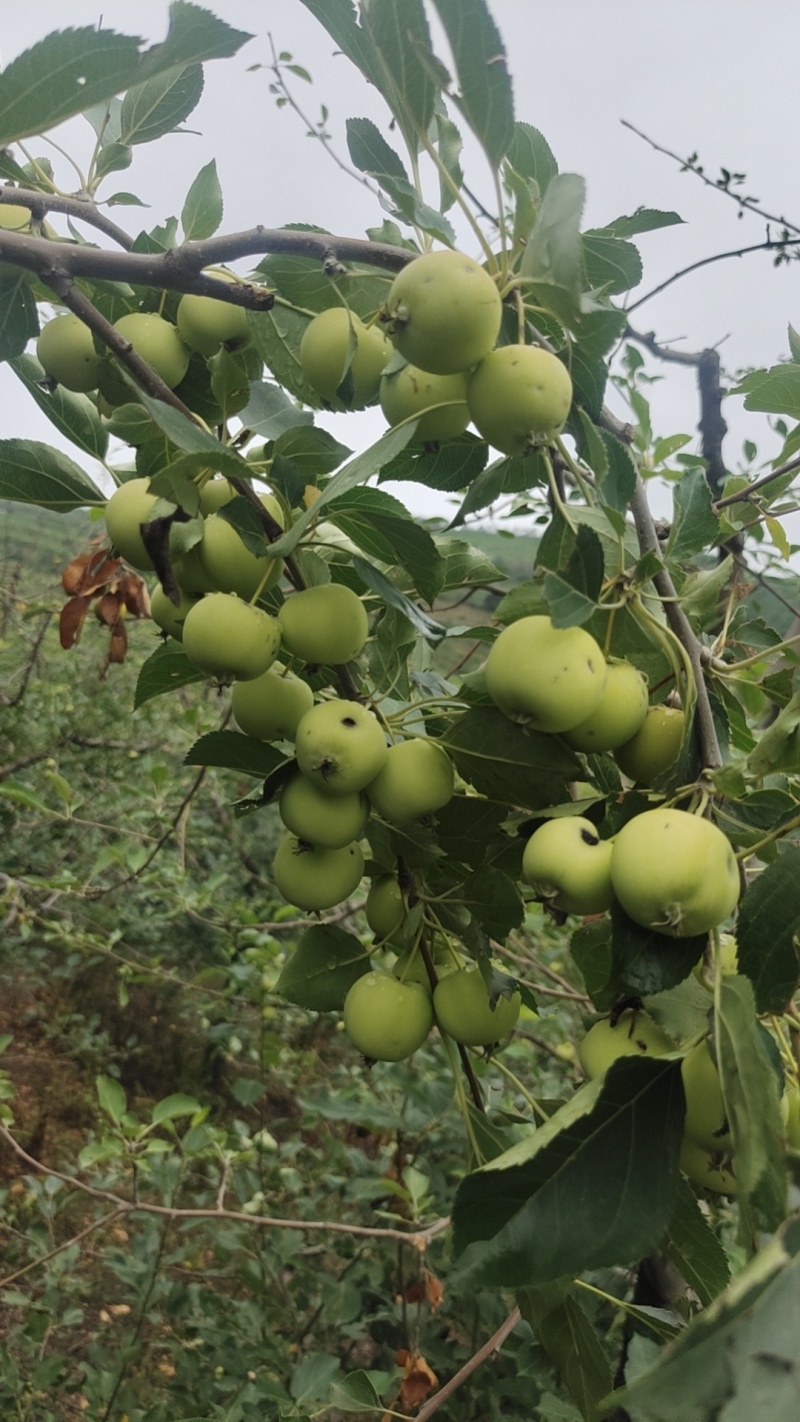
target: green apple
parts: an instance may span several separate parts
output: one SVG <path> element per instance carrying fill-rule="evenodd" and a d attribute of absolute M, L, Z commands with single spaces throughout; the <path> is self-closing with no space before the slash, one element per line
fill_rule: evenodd
<path fill-rule="evenodd" d="M 572 748 L 585 753 L 594 753 L 611 751 L 629 741 L 642 726 L 648 711 L 648 687 L 646 678 L 627 660 L 608 659 L 606 684 L 599 703 L 586 720 L 564 734 L 564 738 Z"/>
<path fill-rule="evenodd" d="M 198 599 L 185 593 L 182 594 L 179 604 L 173 603 L 159 583 L 153 590 L 150 596 L 151 616 L 158 626 L 177 641 L 183 641 L 183 624 L 188 613 Z"/>
<path fill-rule="evenodd" d="M 362 878 L 364 866 L 363 854 L 358 844 L 354 843 L 340 848 L 317 847 L 289 833 L 281 836 L 272 866 L 273 879 L 278 890 L 288 902 L 305 911 L 319 911 L 336 906 L 351 896 Z"/>
<path fill-rule="evenodd" d="M 97 388 L 101 358 L 96 352 L 91 331 L 78 316 L 71 313 L 55 317 L 43 327 L 37 341 L 37 356 L 47 375 L 58 384 L 71 391 L 80 392 L 92 391 Z"/>
<path fill-rule="evenodd" d="M 297 774 L 283 787 L 279 802 L 279 813 L 285 827 L 300 839 L 325 848 L 342 848 L 362 838 L 369 816 L 369 804 L 364 793 L 333 796 L 321 790 L 305 776 Z"/>
<path fill-rule="evenodd" d="M 566 732 L 585 721 L 600 703 L 606 685 L 607 665 L 601 650 L 594 638 L 580 627 L 555 628 L 548 616 L 534 615 L 520 618 L 503 629 L 492 646 L 485 665 L 487 690 L 495 704 L 510 719 L 526 724 L 532 729 L 552 733 Z"/>
<path fill-rule="evenodd" d="M 521 997 L 517 991 L 510 997 L 499 997 L 492 1008 L 487 987 L 477 964 L 471 964 L 442 977 L 434 990 L 433 999 L 434 1011 L 440 1028 L 458 1043 L 467 1046 L 487 1046 L 508 1036 L 517 1023 L 521 1007 Z"/>
<path fill-rule="evenodd" d="M 610 874 L 611 840 L 601 840 L 592 822 L 580 816 L 549 819 L 535 831 L 526 844 L 523 856 L 522 872 L 525 881 L 533 887 L 537 898 L 542 900 L 550 907 L 568 914 L 590 915 L 602 913 L 610 907 L 614 897 Z"/>
<path fill-rule="evenodd" d="M 296 752 L 299 770 L 320 788 L 333 795 L 356 793 L 364 789 L 375 777 L 386 760 L 387 747 L 382 726 L 372 712 L 361 703 L 344 699 L 334 699 L 316 704 L 302 718 L 296 730 Z"/>
<path fill-rule="evenodd" d="M 645 1055 L 660 1056 L 675 1050 L 675 1044 L 644 1009 L 625 1008 L 613 1023 L 611 1018 L 602 1018 L 593 1025 L 579 1043 L 578 1054 L 581 1065 L 586 1075 L 591 1078 L 602 1076 L 614 1060 L 620 1057 Z"/>
<path fill-rule="evenodd" d="M 186 347 L 206 357 L 214 356 L 223 345 L 245 345 L 250 336 L 245 309 L 213 297 L 188 293 L 180 299 L 177 314 L 177 327 Z M 233 277 L 220 271 L 208 271 L 207 275 L 232 282 Z"/>
<path fill-rule="evenodd" d="M 704 1040 L 691 1049 L 683 1059 L 681 1068 L 686 1104 L 684 1134 L 690 1141 L 708 1151 L 729 1151 L 733 1145 L 726 1112 L 718 1069 L 711 1055 L 708 1041 Z"/>
<path fill-rule="evenodd" d="M 230 502 L 237 496 L 237 492 L 226 478 L 212 477 L 200 488 L 200 513 L 204 517 L 217 512 L 221 507 Z M 282 517 L 278 520 L 283 527 Z"/>
<path fill-rule="evenodd" d="M 360 977 L 350 989 L 345 1000 L 344 1013 L 345 1028 L 355 1048 L 367 1059 L 396 1062 L 408 1058 L 423 1044 L 430 1032 L 433 1022 L 433 1011 L 429 994 L 421 984 L 411 981 L 401 982 L 392 974 L 377 969 Z"/>
<path fill-rule="evenodd" d="M 800 1087 L 797 1080 L 787 1080 L 781 1100 L 781 1112 L 788 1148 L 796 1152 L 800 1151 Z"/>
<path fill-rule="evenodd" d="M 283 569 L 283 560 L 255 554 L 249 550 L 233 525 L 220 513 L 214 512 L 205 517 L 202 541 L 198 546 L 198 556 L 206 576 L 219 591 L 233 593 L 247 600 L 254 596 L 259 588 L 267 589 L 279 582 Z M 260 495 L 261 503 L 279 525 L 283 527 L 283 512 L 279 502 L 271 494 Z"/>
<path fill-rule="evenodd" d="M 240 730 L 251 737 L 267 741 L 293 739 L 299 722 L 314 703 L 313 692 L 307 682 L 285 668 L 275 665 L 255 679 L 234 683 L 231 702 L 234 718 Z"/>
<path fill-rule="evenodd" d="M 681 1147 L 680 1158 L 680 1168 L 690 1181 L 703 1189 L 732 1196 L 737 1194 L 738 1188 L 733 1157 L 723 1152 L 712 1152 L 684 1137 Z"/>
<path fill-rule="evenodd" d="M 563 428 L 572 402 L 573 388 L 569 373 L 558 357 L 536 346 L 507 345 L 490 352 L 470 377 L 467 394 L 470 416 L 478 431 L 489 444 L 506 455 L 523 455 L 537 442 L 553 438 Z"/>
<path fill-rule="evenodd" d="M 462 372 L 449 375 L 435 375 L 407 364 L 401 368 L 384 374 L 380 383 L 380 405 L 389 425 L 394 426 L 413 416 L 420 416 L 414 439 L 430 443 L 455 438 L 466 430 L 470 417 L 466 402 L 467 376 Z"/>
<path fill-rule="evenodd" d="M 367 326 L 353 313 L 344 307 L 332 307 L 316 315 L 305 329 L 300 348 L 300 364 L 306 379 L 323 400 L 337 408 L 360 409 L 376 401 L 382 372 L 391 354 L 391 349 L 382 330 L 375 326 Z"/>
<path fill-rule="evenodd" d="M 185 376 L 189 365 L 189 353 L 176 327 L 157 314 L 136 312 L 120 317 L 114 324 L 116 330 L 133 348 L 136 353 L 158 374 L 167 386 L 174 389 Z"/>
<path fill-rule="evenodd" d="M 183 624 L 183 645 L 190 662 L 221 682 L 238 679 L 247 680 L 259 677 L 273 664 L 280 645 L 280 631 L 276 620 L 264 611 L 230 594 L 212 593 L 200 599 L 188 612 Z"/>
<path fill-rule="evenodd" d="M 150 521 L 158 497 L 149 492 L 149 478 L 134 478 L 120 485 L 109 498 L 104 511 L 107 532 L 115 550 L 129 564 L 140 571 L 152 571 L 154 567 L 141 536 L 141 526 Z"/>
<path fill-rule="evenodd" d="M 685 734 L 685 715 L 683 710 L 663 705 L 649 707 L 639 730 L 625 743 L 614 749 L 614 757 L 622 773 L 635 783 L 649 786 L 674 763 L 678 756 Z"/>
<path fill-rule="evenodd" d="M 466 371 L 484 358 L 494 345 L 500 329 L 502 305 L 497 285 L 484 268 L 465 255 L 451 250 L 440 250 L 417 257 L 399 272 L 392 285 L 382 315 L 394 345 L 409 362 L 421 370 L 443 375 Z"/>
<path fill-rule="evenodd" d="M 278 613 L 285 650 L 306 663 L 332 666 L 345 664 L 359 656 L 366 642 L 369 630 L 367 614 L 363 602 L 349 587 L 339 583 L 326 583 L 296 592 L 286 598 Z"/>
<path fill-rule="evenodd" d="M 0 228 L 8 231 L 29 232 L 32 216 L 31 210 L 27 207 L 15 204 L 0 204 Z"/>
<path fill-rule="evenodd" d="M 389 940 L 398 933 L 406 917 L 407 909 L 397 877 L 392 874 L 385 874 L 372 881 L 365 903 L 365 912 L 368 924 L 378 940 Z"/>
<path fill-rule="evenodd" d="M 367 787 L 367 794 L 372 808 L 389 823 L 399 825 L 411 823 L 441 808 L 449 802 L 454 792 L 454 771 L 451 759 L 440 745 L 425 737 L 415 737 L 390 747 L 383 765 L 377 776 Z"/>
<path fill-rule="evenodd" d="M 708 820 L 680 809 L 660 808 L 637 814 L 623 826 L 615 838 L 611 860 L 611 878 L 616 896 L 626 913 L 641 926 L 674 937 L 698 936 L 718 926 L 735 910 L 740 890 L 739 872 L 732 848 L 725 834 Z"/>

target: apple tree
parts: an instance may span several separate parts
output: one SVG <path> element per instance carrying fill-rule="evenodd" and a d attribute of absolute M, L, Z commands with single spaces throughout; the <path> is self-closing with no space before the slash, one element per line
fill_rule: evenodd
<path fill-rule="evenodd" d="M 0 439 L 0 497 L 54 511 L 97 510 L 96 535 L 65 570 L 61 644 L 107 636 L 109 675 L 125 656 L 131 618 L 153 618 L 164 634 L 138 675 L 136 708 L 210 682 L 220 687 L 219 726 L 186 747 L 186 763 L 253 778 L 235 813 L 281 823 L 271 874 L 278 893 L 308 920 L 275 985 L 275 1002 L 343 1018 L 355 1070 L 365 1062 L 406 1063 L 425 1045 L 451 1075 L 464 1129 L 463 1169 L 451 1195 L 446 1289 L 504 1291 L 511 1308 L 494 1348 L 524 1319 L 561 1379 L 563 1417 L 716 1418 L 768 1406 L 777 1419 L 796 1416 L 797 1185 L 800 1138 L 798 979 L 800 769 L 791 582 L 775 564 L 791 551 L 782 521 L 797 470 L 800 344 L 791 330 L 792 361 L 748 374 L 728 396 L 779 418 L 785 447 L 767 471 L 725 469 L 719 358 L 697 355 L 702 452 L 651 431 L 644 360 L 673 354 L 629 327 L 625 301 L 643 273 L 638 240 L 681 219 L 647 207 L 583 231 L 584 179 L 561 171 L 544 134 L 516 110 L 502 42 L 485 0 L 300 0 L 385 106 L 385 124 L 354 116 L 346 125 L 350 166 L 376 189 L 375 225 L 363 235 L 307 226 L 264 227 L 255 199 L 249 231 L 221 233 L 222 197 L 213 163 L 191 181 L 178 218 L 142 227 L 140 199 L 113 186 L 138 149 L 179 128 L 199 101 L 203 64 L 237 54 L 250 38 L 204 9 L 176 0 L 165 42 L 151 47 L 105 28 L 52 33 L 0 75 L 0 356 L 74 454 L 33 439 Z M 592 1010 L 583 1024 L 578 1079 L 557 1101 L 526 1089 L 520 1110 L 498 1105 L 509 1038 L 542 1007 L 505 949 L 510 937 L 556 925 Z M 329 1401 L 342 1412 L 429 1416 L 447 1405 L 452 1385 L 384 1394 L 367 1370 L 338 1379 Z M 76 114 L 88 121 L 79 192 L 66 193 L 35 141 Z M 527 577 L 509 587 L 469 533 L 490 510 L 531 550 Z M 458 504 L 448 527 L 413 514 L 394 490 L 406 482 L 454 497 Z M 477 205 L 461 169 L 465 133 L 493 175 L 494 210 Z M 345 444 L 353 411 L 381 410 L 385 432 L 356 452 Z M 617 1334 L 600 1325 L 589 1303 L 615 1269 Z M 104 1191 L 102 1153 L 88 1154 L 77 1187 Z M 648 490 L 668 481 L 671 517 L 654 519 Z M 126 1110 L 106 1081 L 100 1103 L 118 1126 Z M 646 1269 L 673 1283 L 655 1298 L 641 1287 Z M 140 1157 L 136 1201 L 155 1187 Z M 408 1233 L 423 1254 L 439 1230 Z M 430 37 L 434 16 L 447 44 L 441 55 Z M 18 1151 L 10 1106 L 2 1135 Z"/>

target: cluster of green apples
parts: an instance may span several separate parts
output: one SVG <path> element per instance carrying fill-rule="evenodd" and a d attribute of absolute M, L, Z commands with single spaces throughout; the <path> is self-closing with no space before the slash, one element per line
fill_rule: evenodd
<path fill-rule="evenodd" d="M 710 1038 L 704 1038 L 689 1048 L 681 1060 L 681 1069 L 685 1099 L 684 1133 L 681 1146 L 680 1165 L 685 1175 L 701 1188 L 730 1195 L 737 1194 L 734 1144 L 727 1117 L 721 1084 Z M 603 1075 L 614 1061 L 623 1056 L 662 1056 L 679 1051 L 678 1044 L 669 1037 L 646 1010 L 640 1007 L 627 1007 L 619 1015 L 600 1018 L 588 1031 L 579 1044 L 579 1059 L 585 1073 L 591 1079 Z"/>
<path fill-rule="evenodd" d="M 455 438 L 472 422 L 486 441 L 505 455 L 523 454 L 535 443 L 553 438 L 564 426 L 572 401 L 572 383 L 566 367 L 556 356 L 539 347 L 519 344 L 496 345 L 501 326 L 502 303 L 497 283 L 485 268 L 456 250 L 438 250 L 416 257 L 395 277 L 383 308 L 369 325 L 343 306 L 323 311 L 309 322 L 300 347 L 300 363 L 309 385 L 334 409 L 358 409 L 379 401 L 390 426 L 417 417 L 416 438 L 427 443 Z"/>
<path fill-rule="evenodd" d="M 660 808 L 635 815 L 612 840 L 601 840 L 594 825 L 583 817 L 553 818 L 537 829 L 529 839 L 523 855 L 523 876 L 539 897 L 560 912 L 585 916 L 604 913 L 616 899 L 639 926 L 673 937 L 690 937 L 709 932 L 731 915 L 739 899 L 740 883 L 736 860 L 727 837 L 709 821 L 680 809 Z M 557 628 L 548 617 L 535 615 L 522 617 L 505 628 L 493 644 L 485 665 L 486 688 L 495 705 L 509 718 L 538 732 L 561 735 L 570 747 L 582 752 L 626 754 L 652 723 L 646 680 L 627 660 L 606 660 L 596 640 L 581 627 Z"/>
<path fill-rule="evenodd" d="M 210 297 L 186 294 L 179 301 L 176 325 L 157 313 L 140 311 L 126 314 L 114 323 L 115 329 L 172 390 L 186 377 L 192 351 L 211 358 L 223 348 L 241 348 L 249 339 L 245 309 Z M 112 407 L 131 399 L 131 392 L 96 346 L 92 333 L 79 317 L 71 313 L 56 316 L 44 325 L 37 340 L 37 356 L 50 380 L 68 390 L 80 393 L 100 392 L 106 406 Z M 215 271 L 212 275 L 225 280 L 234 280 L 227 272 Z"/>

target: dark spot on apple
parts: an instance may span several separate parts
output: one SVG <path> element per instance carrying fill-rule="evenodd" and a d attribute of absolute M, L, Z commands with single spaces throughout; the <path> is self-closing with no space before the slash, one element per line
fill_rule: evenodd
<path fill-rule="evenodd" d="M 599 836 L 587 829 L 581 829 L 580 834 L 581 840 L 588 845 L 592 845 L 593 846 L 599 843 Z"/>
<path fill-rule="evenodd" d="M 355 727 L 357 724 L 355 718 L 349 716 L 341 718 L 341 724 L 347 727 Z"/>

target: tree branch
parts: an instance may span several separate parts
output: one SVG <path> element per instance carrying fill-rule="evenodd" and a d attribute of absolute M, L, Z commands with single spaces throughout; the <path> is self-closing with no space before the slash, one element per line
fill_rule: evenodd
<path fill-rule="evenodd" d="M 437 1393 L 430 1398 L 417 1414 L 414 1422 L 426 1422 L 493 1353 L 498 1352 L 507 1338 L 520 1320 L 520 1309 L 515 1307 L 503 1323 L 490 1338 Z"/>
<path fill-rule="evenodd" d="M 778 250 L 783 251 L 788 248 L 800 246 L 800 238 L 795 239 L 777 240 L 768 239 L 763 242 L 733 250 L 715 254 L 696 261 L 677 271 L 660 284 L 625 308 L 630 313 L 687 275 L 708 265 L 728 259 L 741 257 L 752 252 L 769 250 L 773 251 Z"/>

